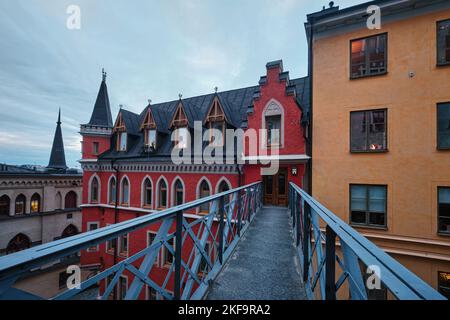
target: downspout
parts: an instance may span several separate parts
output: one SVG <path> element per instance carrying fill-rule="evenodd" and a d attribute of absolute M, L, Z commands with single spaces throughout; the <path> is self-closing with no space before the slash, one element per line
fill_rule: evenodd
<path fill-rule="evenodd" d="M 310 86 L 309 94 L 310 100 L 308 134 L 307 152 L 310 157 L 307 170 L 308 170 L 307 177 L 308 175 L 308 187 L 306 191 L 311 195 L 312 195 L 313 186 L 312 171 L 313 160 L 312 156 L 313 140 L 313 66 L 314 60 L 313 51 L 314 21 L 314 17 L 308 17 L 309 34 L 308 53 L 308 71 Z"/>

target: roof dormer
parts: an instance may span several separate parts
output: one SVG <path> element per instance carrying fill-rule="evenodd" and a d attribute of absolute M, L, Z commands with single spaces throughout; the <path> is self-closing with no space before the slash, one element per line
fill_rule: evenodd
<path fill-rule="evenodd" d="M 116 151 L 122 152 L 126 152 L 127 150 L 127 144 L 128 140 L 127 133 L 127 129 L 124 121 L 123 118 L 122 112 L 120 111 L 116 120 L 113 130 L 114 133 L 116 133 Z"/>
<path fill-rule="evenodd" d="M 220 102 L 219 96 L 216 94 L 209 109 L 205 119 L 204 123 L 209 130 L 209 136 L 210 134 L 209 140 L 211 146 L 224 146 L 224 139 L 225 125 L 228 121 Z M 214 136 L 214 130 L 218 130 L 221 134 L 221 136 Z"/>
<path fill-rule="evenodd" d="M 182 102 L 181 99 L 180 99 L 174 115 L 170 123 L 169 127 L 170 129 L 174 129 L 182 127 L 187 127 L 188 125 L 188 119 Z"/>
<path fill-rule="evenodd" d="M 144 144 L 146 148 L 150 148 L 150 147 L 154 150 L 156 149 L 157 141 L 157 126 L 152 113 L 151 106 L 149 105 L 140 128 L 140 131 L 144 133 Z"/>

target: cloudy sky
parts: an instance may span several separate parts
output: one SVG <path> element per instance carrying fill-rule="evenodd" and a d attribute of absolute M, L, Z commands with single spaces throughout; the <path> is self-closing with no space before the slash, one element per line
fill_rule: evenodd
<path fill-rule="evenodd" d="M 67 162 L 70 167 L 79 167 L 80 149 L 79 123 L 88 123 L 101 79 L 101 68 L 105 68 L 108 74 L 107 82 L 114 119 L 121 104 L 132 111 L 140 112 L 150 98 L 154 103 L 176 99 L 181 92 L 186 97 L 212 92 L 216 85 L 222 90 L 254 85 L 265 72 L 265 62 L 283 58 L 285 68 L 291 72 L 291 78 L 307 75 L 307 47 L 303 25 L 306 14 L 320 10 L 329 1 L 305 0 L 70 0 L 0 0 L 0 162 L 12 164 L 32 164 L 47 165 L 57 118 L 58 107 L 62 109 L 63 132 Z M 67 7 L 77 4 L 81 10 L 81 28 L 73 31 L 67 28 Z M 340 0 L 335 3 L 344 7 L 363 2 L 357 0 Z"/>

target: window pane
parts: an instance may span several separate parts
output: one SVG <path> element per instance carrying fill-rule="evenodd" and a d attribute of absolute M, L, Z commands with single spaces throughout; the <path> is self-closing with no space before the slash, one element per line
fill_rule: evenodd
<path fill-rule="evenodd" d="M 367 188 L 366 186 L 353 185 L 352 187 L 351 185 L 351 211 L 365 211 L 367 210 L 366 206 Z"/>
<path fill-rule="evenodd" d="M 439 227 L 439 232 L 450 233 L 450 188 L 439 188 L 438 197 L 438 203 L 439 201 L 438 210 L 439 222 L 438 229 Z"/>
<path fill-rule="evenodd" d="M 365 151 L 366 149 L 366 112 L 353 112 L 350 114 L 351 128 L 351 151 Z"/>
<path fill-rule="evenodd" d="M 369 215 L 369 224 L 373 225 L 384 226 L 386 225 L 385 220 L 385 213 L 377 212 L 370 212 Z"/>
<path fill-rule="evenodd" d="M 367 223 L 366 218 L 366 212 L 358 211 L 352 211 L 351 214 L 351 221 L 352 223 L 365 224 Z"/>
<path fill-rule="evenodd" d="M 369 211 L 374 212 L 385 212 L 386 204 L 386 187 L 380 186 L 373 186 L 369 187 Z"/>
<path fill-rule="evenodd" d="M 441 148 L 450 148 L 450 103 L 446 103 L 444 104 L 438 104 L 438 109 L 437 113 L 438 119 L 438 142 L 439 140 L 438 147 Z"/>
<path fill-rule="evenodd" d="M 372 111 L 367 113 L 367 117 L 370 121 L 370 125 L 368 129 L 368 149 L 373 151 L 378 150 L 386 150 L 386 123 L 385 119 L 386 115 L 386 110 L 380 110 L 378 111 Z"/>
<path fill-rule="evenodd" d="M 148 145 L 151 146 L 155 147 L 156 145 L 156 130 L 149 130 L 148 133 Z"/>
<path fill-rule="evenodd" d="M 120 135 L 120 151 L 126 151 L 127 147 L 127 134 L 126 132 L 122 132 Z"/>
<path fill-rule="evenodd" d="M 439 272 L 438 279 L 438 284 L 439 292 L 443 295 L 448 299 L 450 299 L 450 273 L 448 272 Z"/>
<path fill-rule="evenodd" d="M 438 59 L 437 63 L 440 64 L 445 64 L 450 63 L 450 20 L 446 20 L 438 23 L 437 45 Z"/>
<path fill-rule="evenodd" d="M 351 77 L 354 78 L 370 75 L 382 74 L 387 71 L 386 51 L 387 43 L 387 34 L 374 36 L 358 40 L 351 41 Z"/>
<path fill-rule="evenodd" d="M 270 116 L 266 117 L 267 139 L 267 144 L 268 146 L 273 145 L 280 145 L 281 143 L 280 135 L 281 129 L 281 117 L 282 116 L 279 115 L 275 116 Z"/>

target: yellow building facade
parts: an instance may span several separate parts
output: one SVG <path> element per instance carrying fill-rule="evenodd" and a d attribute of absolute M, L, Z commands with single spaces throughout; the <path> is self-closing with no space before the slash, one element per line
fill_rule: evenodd
<path fill-rule="evenodd" d="M 447 195 L 450 190 L 450 150 L 446 150 L 442 125 L 444 119 L 438 118 L 438 106 L 450 108 L 450 67 L 444 60 L 450 57 L 450 32 L 446 35 L 447 21 L 450 22 L 450 1 L 379 1 L 381 29 L 369 29 L 366 24 L 369 15 L 364 4 L 340 11 L 336 6 L 308 16 L 307 32 L 312 39 L 312 140 L 312 193 L 314 197 L 413 272 L 442 292 L 450 281 L 450 230 L 445 219 L 448 212 Z M 441 137 L 441 147 L 437 136 Z"/>

